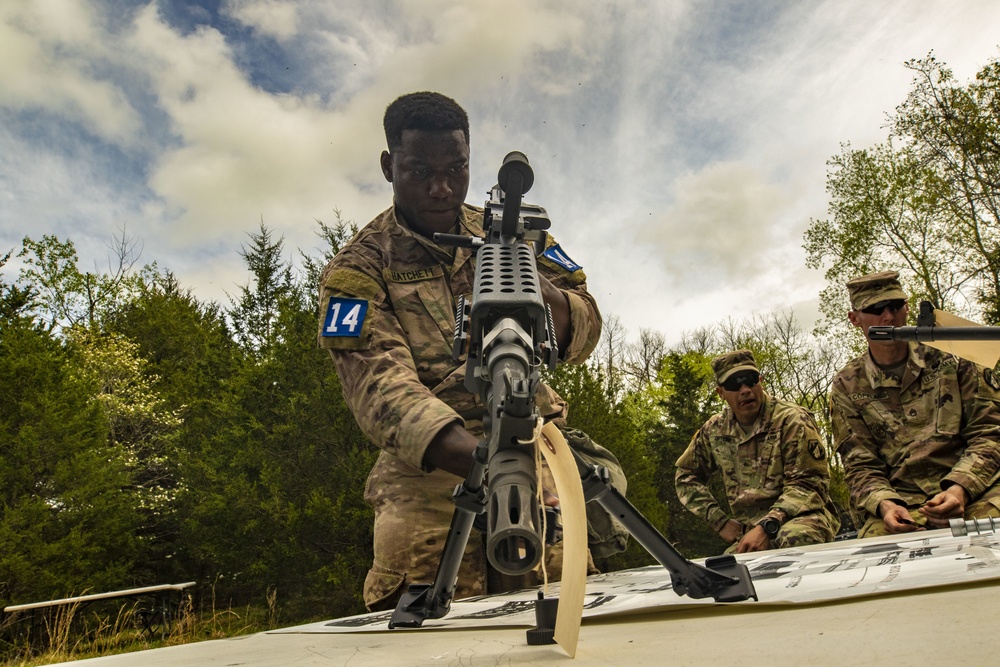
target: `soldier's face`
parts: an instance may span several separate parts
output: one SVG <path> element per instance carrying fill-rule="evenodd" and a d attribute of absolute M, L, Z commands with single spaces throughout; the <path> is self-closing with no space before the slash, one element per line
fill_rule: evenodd
<path fill-rule="evenodd" d="M 867 341 L 870 326 L 889 326 L 896 327 L 905 326 L 909 310 L 908 305 L 904 302 L 903 306 L 894 312 L 891 308 L 885 308 L 878 315 L 866 313 L 861 310 L 852 310 L 848 312 L 848 318 L 851 323 L 862 330 Z M 897 341 L 868 341 L 868 345 L 880 345 L 890 347 L 897 345 Z"/>
<path fill-rule="evenodd" d="M 393 185 L 394 201 L 397 210 L 414 230 L 429 238 L 436 232 L 448 232 L 454 229 L 469 188 L 469 147 L 462 131 L 438 131 L 404 130 L 401 146 L 392 152 L 383 152 L 380 161 L 384 176 Z"/>
<path fill-rule="evenodd" d="M 732 410 L 738 421 L 745 426 L 753 423 L 756 419 L 763 404 L 763 377 L 753 387 L 749 387 L 744 384 L 734 391 L 728 390 L 721 386 L 717 386 L 716 390 L 718 395 L 724 399 Z"/>

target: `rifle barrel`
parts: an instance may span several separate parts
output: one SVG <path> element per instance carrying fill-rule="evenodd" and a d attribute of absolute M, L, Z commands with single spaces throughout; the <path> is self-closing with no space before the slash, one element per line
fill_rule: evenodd
<path fill-rule="evenodd" d="M 902 327 L 880 326 L 873 326 L 869 328 L 868 336 L 871 341 L 887 341 L 891 340 L 923 342 L 944 341 L 1000 341 L 1000 327 L 992 326 L 959 326 L 955 327 L 935 326 L 906 326 Z"/>

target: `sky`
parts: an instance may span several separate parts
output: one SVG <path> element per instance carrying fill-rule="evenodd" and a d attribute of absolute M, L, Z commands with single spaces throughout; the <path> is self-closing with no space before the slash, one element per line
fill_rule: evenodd
<path fill-rule="evenodd" d="M 159 0 L 1 0 L 0 5 L 0 255 L 47 234 L 75 243 L 83 270 L 106 271 L 115 239 L 124 233 L 136 240 L 140 264 L 155 262 L 201 299 L 227 304 L 251 278 L 239 253 L 262 223 L 284 240 L 287 259 L 321 252 L 317 221 L 352 220 L 361 226 L 390 205 L 392 192 L 377 163 L 385 144 L 381 121 L 386 104 L 407 91 L 436 90 L 456 99 L 470 115 L 472 163 L 468 203 L 482 206 L 503 158 L 512 149 L 526 154 L 536 174 L 525 200 L 548 209 L 554 237 L 583 269 L 604 314 L 616 316 L 632 337 L 649 328 L 675 344 L 686 331 L 790 308 L 806 324 L 817 316 L 823 271 L 806 268 L 802 237 L 811 219 L 827 218 L 826 163 L 846 142 L 859 149 L 886 140 L 886 118 L 911 90 L 912 74 L 902 64 L 933 52 L 964 84 L 1000 52 L 1000 3 L 989 0 L 614 0 L 362 0 Z M 17 276 L 15 258 L 3 269 L 6 281 Z"/>

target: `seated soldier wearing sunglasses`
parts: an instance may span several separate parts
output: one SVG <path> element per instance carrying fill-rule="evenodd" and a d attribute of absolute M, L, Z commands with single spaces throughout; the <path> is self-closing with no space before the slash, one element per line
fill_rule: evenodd
<path fill-rule="evenodd" d="M 774 398 L 763 390 L 760 373 L 750 350 L 738 350 L 712 359 L 718 394 L 729 406 L 713 416 L 701 427 L 676 463 L 675 487 L 681 502 L 693 513 L 706 521 L 731 546 L 726 552 L 740 553 L 831 541 L 839 528 L 838 514 L 830 496 L 828 457 L 812 414 L 801 406 Z M 731 514 L 727 515 L 709 489 L 709 477 L 720 470 Z"/>
<path fill-rule="evenodd" d="M 916 342 L 868 340 L 868 352 L 847 364 L 833 379 L 830 401 L 835 447 L 842 457 L 846 480 L 854 504 L 868 516 L 858 535 L 865 537 L 947 527 L 950 518 L 1000 517 L 1000 383 L 991 370 Z M 847 283 L 852 310 L 848 312 L 849 321 L 867 336 L 869 326 L 905 326 L 909 309 L 897 272 L 889 271 L 855 278 Z"/>

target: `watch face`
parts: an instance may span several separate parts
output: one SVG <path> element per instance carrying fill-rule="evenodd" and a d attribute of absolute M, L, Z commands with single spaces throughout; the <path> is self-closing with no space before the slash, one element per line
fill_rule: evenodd
<path fill-rule="evenodd" d="M 766 518 L 761 524 L 761 525 L 765 532 L 769 537 L 775 537 L 780 527 L 778 521 L 772 518 Z"/>

